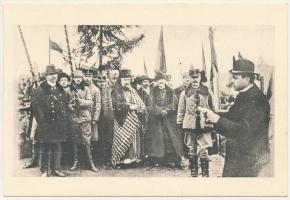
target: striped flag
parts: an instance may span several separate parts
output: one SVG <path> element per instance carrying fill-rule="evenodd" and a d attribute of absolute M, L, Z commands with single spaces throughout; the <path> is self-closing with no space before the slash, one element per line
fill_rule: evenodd
<path fill-rule="evenodd" d="M 161 25 L 160 37 L 159 38 L 158 48 L 157 57 L 156 61 L 155 66 L 156 71 L 160 71 L 164 73 L 167 73 L 166 63 L 164 47 L 163 29 L 163 28 Z"/>
<path fill-rule="evenodd" d="M 205 57 L 204 50 L 203 41 L 202 44 L 202 68 L 206 73 L 206 66 Z"/>
<path fill-rule="evenodd" d="M 213 100 L 215 109 L 217 110 L 220 108 L 219 97 L 219 86 L 218 69 L 216 55 L 215 49 L 214 46 L 214 36 L 213 38 L 214 31 L 213 27 L 209 27 L 209 38 L 211 54 L 211 63 L 210 80 L 210 88 L 213 93 Z"/>
<path fill-rule="evenodd" d="M 273 74 L 272 72 L 270 79 L 267 92 L 267 99 L 270 100 L 271 96 L 272 98 L 273 90 Z"/>
<path fill-rule="evenodd" d="M 49 45 L 50 49 L 54 50 L 60 53 L 63 53 L 63 49 L 59 46 L 61 45 L 59 45 L 55 42 L 50 39 L 49 40 Z"/>

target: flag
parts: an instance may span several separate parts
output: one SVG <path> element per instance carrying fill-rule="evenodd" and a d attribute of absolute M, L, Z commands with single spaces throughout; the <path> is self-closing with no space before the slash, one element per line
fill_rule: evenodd
<path fill-rule="evenodd" d="M 204 50 L 203 41 L 202 44 L 202 68 L 206 73 L 206 66 L 205 57 Z"/>
<path fill-rule="evenodd" d="M 160 71 L 164 73 L 167 73 L 166 64 L 165 54 L 164 47 L 163 29 L 163 28 L 161 25 L 160 38 L 159 36 L 158 48 L 157 57 L 156 61 L 155 66 L 156 71 Z"/>
<path fill-rule="evenodd" d="M 144 74 L 148 76 L 148 73 L 145 61 L 144 59 Z"/>
<path fill-rule="evenodd" d="M 63 51 L 63 49 L 55 42 L 49 39 L 49 45 L 50 49 L 54 50 L 60 53 L 64 52 Z"/>
<path fill-rule="evenodd" d="M 213 94 L 213 100 L 214 106 L 216 110 L 219 109 L 220 105 L 219 104 L 219 85 L 218 72 L 218 68 L 217 63 L 216 54 L 214 46 L 214 39 L 213 35 L 214 31 L 212 27 L 209 27 L 209 37 L 211 56 L 211 63 L 210 80 L 210 88 Z"/>
<path fill-rule="evenodd" d="M 272 98 L 273 90 L 273 74 L 272 72 L 270 79 L 267 92 L 267 99 L 270 100 L 271 96 Z"/>

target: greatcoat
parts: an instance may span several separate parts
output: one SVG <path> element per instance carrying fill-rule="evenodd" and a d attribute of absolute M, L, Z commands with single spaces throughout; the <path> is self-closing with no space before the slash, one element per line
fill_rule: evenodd
<path fill-rule="evenodd" d="M 162 90 L 157 87 L 152 88 L 151 95 L 151 105 L 149 108 L 148 131 L 148 155 L 154 157 L 159 158 L 163 158 L 168 155 L 175 155 L 180 157 L 184 155 L 182 143 L 180 134 L 178 132 L 176 124 L 176 120 L 177 100 L 175 95 L 172 89 L 167 86 Z M 162 109 L 168 111 L 166 116 L 162 117 L 161 113 Z"/>
<path fill-rule="evenodd" d="M 53 88 L 45 81 L 35 90 L 32 96 L 31 106 L 37 123 L 36 134 L 37 140 L 41 143 L 52 143 L 65 142 L 67 139 L 67 135 L 69 127 L 68 118 L 68 109 L 69 97 L 62 87 L 58 84 Z"/>
<path fill-rule="evenodd" d="M 268 161 L 267 156 L 269 152 L 268 135 L 268 130 L 270 115 L 270 106 L 268 101 L 255 84 L 245 92 L 240 92 L 237 96 L 234 105 L 229 110 L 229 112 L 221 116 L 215 127 L 219 132 L 228 138 L 226 149 L 226 155 L 223 176 L 238 177 L 250 177 L 257 176 L 264 164 Z"/>

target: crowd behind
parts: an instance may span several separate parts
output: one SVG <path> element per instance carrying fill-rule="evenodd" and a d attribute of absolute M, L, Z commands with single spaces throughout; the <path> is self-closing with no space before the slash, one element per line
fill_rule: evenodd
<path fill-rule="evenodd" d="M 241 58 L 233 63 L 232 79 L 235 90 L 241 93 L 228 113 L 219 113 L 214 103 L 212 93 L 205 85 L 207 79 L 204 70 L 191 66 L 189 71 L 183 74 L 183 83 L 180 87 L 173 89 L 170 83 L 170 76 L 159 71 L 155 71 L 155 76 L 153 80 L 146 75 L 139 76 L 134 78 L 129 69 L 113 70 L 98 70 L 85 67 L 74 71 L 71 77 L 52 65 L 46 66 L 45 79 L 29 83 L 32 92 L 27 136 L 33 140 L 32 160 L 23 167 L 27 168 L 39 166 L 43 176 L 67 176 L 62 172 L 63 166 L 63 160 L 69 161 L 71 171 L 84 167 L 97 173 L 101 168 L 111 168 L 118 169 L 136 167 L 147 165 L 172 167 L 185 170 L 189 167 L 192 177 L 199 177 L 199 167 L 202 177 L 209 177 L 209 153 L 220 153 L 226 160 L 223 176 L 256 176 L 267 160 L 260 158 L 268 152 L 267 138 L 269 106 L 255 84 L 254 64 L 248 60 Z M 242 95 L 251 92 L 248 96 Z"/>

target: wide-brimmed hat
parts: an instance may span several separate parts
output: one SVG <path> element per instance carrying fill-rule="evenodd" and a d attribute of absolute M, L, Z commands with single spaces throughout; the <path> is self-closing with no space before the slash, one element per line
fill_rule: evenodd
<path fill-rule="evenodd" d="M 49 65 L 47 65 L 46 68 L 45 75 L 49 75 L 56 74 L 60 71 L 56 69 L 55 65 L 51 64 Z"/>
<path fill-rule="evenodd" d="M 258 74 L 254 72 L 255 70 L 255 66 L 253 62 L 249 60 L 242 57 L 240 53 L 239 52 L 238 60 L 235 59 L 235 56 L 233 56 L 233 70 L 232 68 L 229 72 L 233 74 Z"/>
<path fill-rule="evenodd" d="M 157 81 L 161 79 L 165 79 L 166 81 L 166 78 L 169 78 L 165 75 L 167 74 L 165 74 L 160 71 L 155 71 L 156 75 L 155 73 L 155 77 L 154 80 Z"/>
<path fill-rule="evenodd" d="M 129 69 L 121 69 L 120 71 L 119 78 L 131 78 L 132 77 L 131 70 Z"/>
<path fill-rule="evenodd" d="M 147 80 L 151 81 L 152 79 L 148 77 L 150 76 L 145 75 L 141 75 L 139 78 L 139 79 L 142 84 L 142 81 Z"/>
<path fill-rule="evenodd" d="M 194 77 L 195 75 L 200 74 L 201 76 L 201 82 L 203 82 L 203 83 L 207 81 L 206 74 L 205 76 L 205 71 L 195 67 L 191 66 L 190 70 L 189 71 L 189 75 L 190 77 Z"/>

